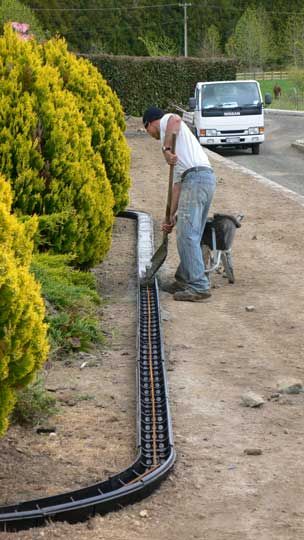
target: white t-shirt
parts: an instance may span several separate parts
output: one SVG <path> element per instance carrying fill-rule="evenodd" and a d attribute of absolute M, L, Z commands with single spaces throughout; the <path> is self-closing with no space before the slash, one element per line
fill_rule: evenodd
<path fill-rule="evenodd" d="M 202 148 L 199 142 L 185 123 L 181 120 L 180 130 L 177 136 L 175 152 L 178 158 L 178 160 L 174 168 L 174 182 L 180 182 L 182 173 L 193 167 L 202 166 L 211 167 L 208 157 Z M 160 121 L 160 138 L 162 145 L 164 144 L 165 134 L 169 118 L 173 115 L 169 113 L 163 116 Z"/>

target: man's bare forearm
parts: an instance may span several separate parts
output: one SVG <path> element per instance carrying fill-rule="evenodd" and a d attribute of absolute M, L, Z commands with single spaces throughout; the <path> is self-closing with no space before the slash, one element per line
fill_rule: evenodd
<path fill-rule="evenodd" d="M 179 199 L 181 190 L 181 182 L 179 182 L 173 184 L 172 192 L 171 209 L 171 218 L 173 218 L 177 212 Z"/>

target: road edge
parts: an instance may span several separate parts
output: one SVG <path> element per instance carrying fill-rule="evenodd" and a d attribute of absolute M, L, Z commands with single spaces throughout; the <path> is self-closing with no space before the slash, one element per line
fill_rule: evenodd
<path fill-rule="evenodd" d="M 273 109 L 264 109 L 264 111 L 267 115 L 271 115 L 271 114 L 275 115 L 288 116 L 304 116 L 304 111 L 289 110 Z M 293 143 L 291 143 L 291 146 L 302 152 L 304 152 L 304 139 L 301 139 L 297 140 Z"/>
<path fill-rule="evenodd" d="M 233 170 L 244 173 L 249 175 L 259 182 L 269 187 L 274 191 L 282 193 L 287 198 L 293 200 L 304 208 L 304 196 L 301 195 L 259 174 L 254 171 L 243 166 L 235 163 L 228 159 L 206 148 L 204 149 L 209 156 L 211 160 L 219 162 Z"/>

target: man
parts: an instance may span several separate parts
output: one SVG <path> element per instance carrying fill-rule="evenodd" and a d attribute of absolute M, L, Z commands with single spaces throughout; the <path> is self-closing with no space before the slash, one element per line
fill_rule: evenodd
<path fill-rule="evenodd" d="M 174 294 L 174 300 L 198 302 L 204 301 L 211 296 L 208 279 L 205 274 L 205 268 L 200 244 L 216 184 L 215 176 L 207 156 L 198 141 L 187 126 L 177 114 L 166 114 L 160 109 L 156 107 L 150 107 L 143 115 L 144 126 L 149 135 L 156 139 L 161 141 L 163 155 L 168 165 L 175 165 L 174 170 L 170 223 L 161 225 L 163 229 L 170 233 L 176 224 L 176 237 L 180 263 L 177 269 L 174 282 L 162 284 L 161 289 Z M 174 154 L 172 150 L 172 134 L 176 133 L 176 148 Z"/>

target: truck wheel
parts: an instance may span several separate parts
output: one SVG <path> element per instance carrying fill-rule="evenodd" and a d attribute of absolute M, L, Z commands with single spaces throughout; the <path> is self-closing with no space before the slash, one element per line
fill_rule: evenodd
<path fill-rule="evenodd" d="M 257 155 L 260 153 L 260 145 L 259 143 L 255 143 L 253 144 L 252 145 L 252 154 Z"/>

